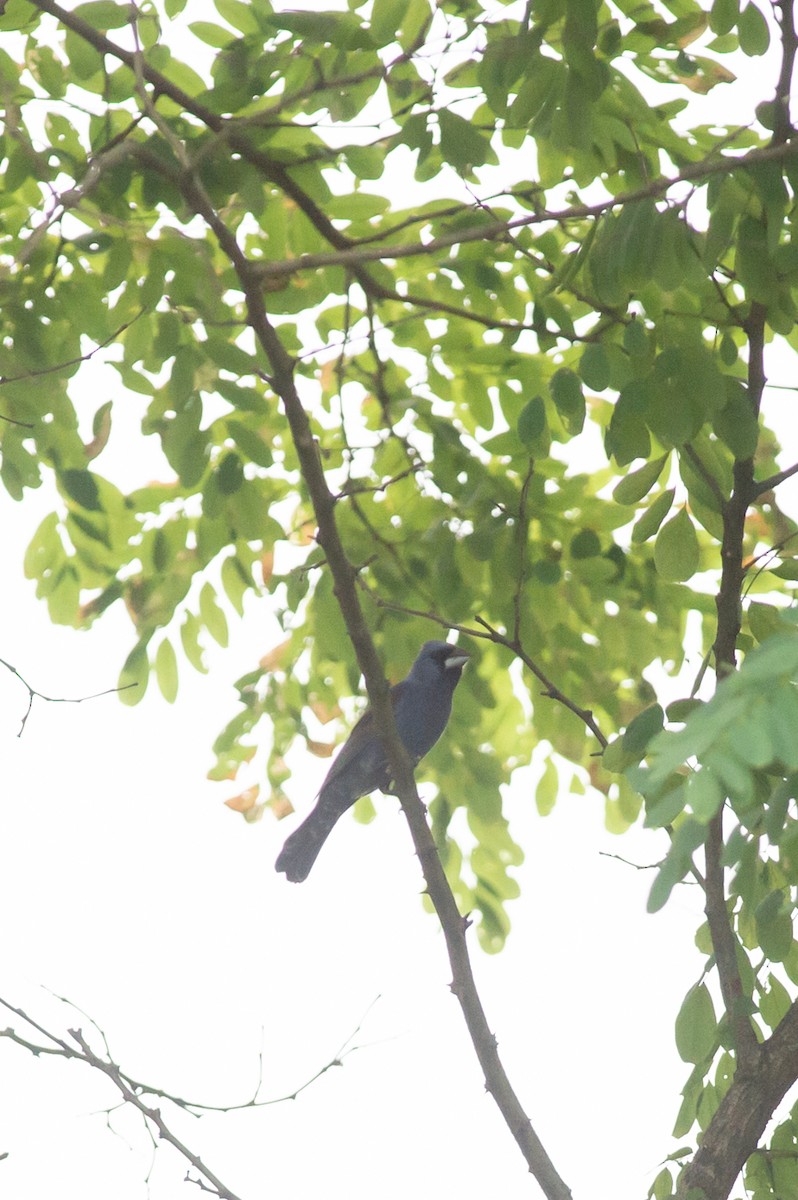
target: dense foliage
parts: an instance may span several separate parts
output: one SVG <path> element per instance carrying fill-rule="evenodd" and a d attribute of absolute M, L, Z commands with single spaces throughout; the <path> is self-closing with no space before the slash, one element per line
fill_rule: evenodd
<path fill-rule="evenodd" d="M 5 128 L 2 144 L 1 480 L 16 501 L 52 473 L 62 502 L 33 535 L 25 565 L 55 621 L 86 629 L 113 605 L 125 605 L 132 625 L 121 698 L 137 703 L 151 675 L 170 701 L 186 668 L 202 670 L 205 638 L 225 645 L 230 617 L 252 603 L 277 609 L 286 639 L 239 681 L 240 706 L 217 739 L 212 777 L 235 782 L 249 816 L 285 808 L 286 754 L 297 739 L 324 756 L 341 696 L 357 694 L 360 671 L 334 588 L 296 406 L 300 396 L 363 610 L 390 678 L 402 676 L 423 640 L 454 628 L 477 659 L 457 693 L 460 736 L 442 741 L 423 768 L 435 787 L 432 827 L 461 912 L 476 911 L 485 949 L 502 947 L 521 849 L 502 814 L 501 787 L 535 754 L 539 811 L 549 811 L 561 786 L 604 793 L 608 826 L 619 833 L 640 818 L 671 833 L 671 848 L 652 890 L 652 908 L 690 871 L 707 890 L 707 924 L 697 935 L 720 990 L 698 983 L 676 1024 L 680 1053 L 692 1066 L 676 1133 L 704 1132 L 704 1150 L 683 1182 L 724 1197 L 793 1076 L 764 1088 L 758 1127 L 733 1125 L 735 1066 L 759 1079 L 770 1030 L 792 1046 L 798 955 L 795 939 L 798 636 L 783 614 L 798 579 L 796 524 L 778 507 L 779 447 L 761 415 L 766 346 L 795 347 L 798 258 L 792 236 L 798 167 L 787 104 L 796 45 L 791 9 L 721 0 L 706 11 L 694 0 L 533 0 L 525 8 L 466 0 L 383 0 L 337 12 L 275 11 L 267 0 L 214 0 L 213 20 L 183 0 L 141 6 L 94 0 L 67 11 L 51 0 L 8 0 L 0 26 L 25 52 L 0 49 Z M 743 128 L 700 123 L 701 97 L 734 78 L 727 57 L 752 72 L 777 33 L 781 52 Z M 756 1199 L 798 1193 L 797 1122 L 788 1116 L 766 1152 L 750 1157 L 746 1181 Z M 103 468 L 138 402 L 141 435 L 159 446 L 160 475 L 124 492 Z M 691 699 L 661 706 L 655 681 L 681 669 L 689 619 L 707 657 Z M 121 399 L 96 400 L 84 384 L 98 357 L 117 373 Z M 713 1135 L 737 1147 L 718 1183 Z M 746 663 L 712 698 L 706 675 L 730 675 L 742 650 Z M 461 845 L 447 831 L 462 807 L 472 836 Z M 250 762 L 261 744 L 269 745 L 266 787 Z M 668 1167 L 653 1186 L 660 1199 L 677 1186 Z"/>

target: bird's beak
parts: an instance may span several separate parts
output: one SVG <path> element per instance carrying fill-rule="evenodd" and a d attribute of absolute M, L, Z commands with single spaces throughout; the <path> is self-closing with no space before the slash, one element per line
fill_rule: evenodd
<path fill-rule="evenodd" d="M 470 655 L 461 648 L 453 646 L 451 654 L 445 660 L 445 669 L 456 668 L 461 668 L 469 661 Z"/>

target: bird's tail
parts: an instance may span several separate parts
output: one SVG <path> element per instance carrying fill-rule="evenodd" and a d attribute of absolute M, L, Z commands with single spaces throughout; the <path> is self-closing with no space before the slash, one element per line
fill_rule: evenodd
<path fill-rule="evenodd" d="M 303 823 L 289 836 L 275 863 L 275 869 L 279 872 L 284 872 L 290 882 L 300 882 L 306 879 L 324 843 L 341 813 L 325 806 L 320 806 L 313 810 Z"/>

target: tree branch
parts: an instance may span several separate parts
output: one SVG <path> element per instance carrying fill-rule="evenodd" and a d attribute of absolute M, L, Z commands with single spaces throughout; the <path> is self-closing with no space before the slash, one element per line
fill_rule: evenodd
<path fill-rule="evenodd" d="M 192 171 L 178 171 L 141 147 L 136 153 L 153 168 L 168 176 L 180 189 L 189 207 L 206 221 L 237 274 L 245 300 L 249 324 L 271 365 L 270 385 L 282 401 L 304 481 L 310 495 L 318 526 L 317 536 L 333 578 L 334 591 L 365 682 L 376 725 L 382 738 L 395 788 L 405 814 L 429 894 L 441 922 L 452 971 L 451 989 L 460 1003 L 476 1054 L 485 1075 L 485 1082 L 528 1165 L 549 1200 L 570 1200 L 571 1193 L 554 1167 L 514 1091 L 499 1056 L 496 1039 L 490 1029 L 477 989 L 466 944 L 467 921 L 461 917 L 444 871 L 415 784 L 411 762 L 397 732 L 386 679 L 359 601 L 355 570 L 344 551 L 335 520 L 335 496 L 328 488 L 308 417 L 294 384 L 294 364 L 267 315 L 262 287 L 256 271 L 220 217 Z"/>
<path fill-rule="evenodd" d="M 774 489 L 786 480 L 798 473 L 798 464 L 795 464 L 790 467 L 783 470 L 754 485 L 754 497 L 756 498 L 769 491 Z"/>
<path fill-rule="evenodd" d="M 733 1034 L 738 1065 L 732 1083 L 703 1135 L 700 1147 L 680 1178 L 679 1195 L 692 1195 L 694 1190 L 709 1200 L 726 1200 L 740 1171 L 753 1153 L 776 1107 L 798 1076 L 798 1002 L 794 1003 L 769 1040 L 758 1045 L 748 1013 L 737 961 L 738 944 L 727 907 L 723 864 L 723 808 L 709 824 L 706 843 L 706 912 L 724 1004 Z M 755 498 L 798 471 L 796 466 L 756 484 L 752 458 L 734 462 L 732 494 L 724 508 L 721 553 L 721 582 L 717 598 L 717 629 L 714 647 L 717 677 L 721 678 L 736 668 L 736 642 L 740 630 L 742 594 L 745 573 L 743 563 L 744 530 L 748 508 Z M 793 132 L 789 117 L 789 99 L 798 43 L 791 0 L 778 0 L 782 36 L 782 62 L 775 96 L 776 116 L 770 150 L 784 149 Z M 744 327 L 748 337 L 748 395 L 754 414 L 758 417 L 765 383 L 764 356 L 766 308 L 753 300 Z"/>
<path fill-rule="evenodd" d="M 526 651 L 520 642 L 506 636 L 479 615 L 475 619 L 480 629 L 452 622 L 430 611 L 418 610 L 385 600 L 368 590 L 369 597 L 379 607 L 426 619 L 449 630 L 459 632 L 468 637 L 485 639 L 502 646 L 514 653 L 543 685 L 544 689 L 543 695 L 560 703 L 580 719 L 593 734 L 604 750 L 609 742 L 598 725 L 591 711 L 580 706 L 561 690 Z"/>
<path fill-rule="evenodd" d="M 524 649 L 520 643 L 508 638 L 482 618 L 477 616 L 476 621 L 487 630 L 491 639 L 515 653 L 544 687 L 543 695 L 560 703 L 580 719 L 597 739 L 603 750 L 607 747 L 608 741 L 595 720 L 592 712 L 580 706 L 563 692 L 547 675 Z"/>
<path fill-rule="evenodd" d="M 294 1100 L 334 1067 L 341 1066 L 345 1058 L 362 1047 L 352 1044 L 362 1025 L 361 1021 L 332 1057 L 308 1079 L 285 1096 L 263 1099 L 259 1097 L 262 1081 L 260 1074 L 255 1092 L 251 1099 L 238 1104 L 216 1105 L 185 1099 L 158 1087 L 137 1080 L 124 1071 L 113 1059 L 102 1029 L 89 1017 L 102 1040 L 105 1048 L 105 1056 L 98 1055 L 91 1047 L 81 1029 L 69 1030 L 69 1041 L 48 1030 L 23 1010 L 0 997 L 0 1004 L 38 1033 L 45 1043 L 34 1041 L 12 1028 L 0 1029 L 0 1038 L 10 1041 L 36 1056 L 49 1055 L 81 1062 L 111 1079 L 124 1103 L 133 1106 L 157 1132 L 161 1139 L 170 1143 L 213 1187 L 209 1188 L 198 1180 L 193 1180 L 225 1200 L 238 1200 L 234 1193 L 170 1130 L 160 1110 L 145 1102 L 144 1096 L 154 1097 L 172 1104 L 195 1118 L 205 1113 L 226 1113 L 270 1106 Z M 74 1009 L 75 1005 L 61 997 L 55 997 Z"/>
<path fill-rule="evenodd" d="M 711 819 L 708 829 L 705 852 L 705 912 L 712 940 L 723 1002 L 732 1030 L 739 1069 L 744 1072 L 752 1067 L 756 1060 L 758 1046 L 748 1010 L 737 961 L 737 941 L 730 922 L 725 893 L 724 869 L 722 865 L 723 841 L 723 809 Z"/>
<path fill-rule="evenodd" d="M 754 1151 L 774 1111 L 798 1077 L 798 1000 L 792 1005 L 768 1041 L 756 1047 L 756 1053 L 746 1071 L 738 1070 L 727 1092 L 703 1135 L 701 1144 L 693 1160 L 686 1168 L 680 1181 L 679 1196 L 699 1194 L 707 1200 L 726 1200 L 741 1170 Z"/>
<path fill-rule="evenodd" d="M 724 868 L 722 864 L 723 843 L 723 807 L 709 823 L 705 848 L 706 914 L 717 964 L 722 997 L 734 1037 L 738 1068 L 744 1072 L 750 1068 L 757 1056 L 757 1043 L 749 1015 L 744 1006 L 745 995 L 737 962 L 737 943 L 726 904 Z M 745 574 L 743 563 L 743 544 L 746 515 L 755 494 L 753 458 L 735 461 L 733 469 L 733 487 L 731 497 L 724 502 L 721 553 L 721 582 L 716 600 L 717 624 L 714 647 L 716 671 L 719 680 L 736 669 L 736 644 L 741 625 L 742 592 Z M 749 338 L 748 392 L 753 411 L 758 414 L 764 385 L 764 345 L 765 309 L 754 302 L 746 326 Z"/>
<path fill-rule="evenodd" d="M 17 737 L 21 737 L 32 709 L 33 701 L 37 697 L 48 703 L 61 703 L 78 704 L 107 695 L 114 694 L 139 685 L 136 681 L 117 687 L 106 689 L 101 692 L 79 697 L 53 697 L 45 694 L 31 687 L 21 675 L 18 670 L 4 659 L 0 658 L 0 664 L 8 669 L 23 685 L 27 689 L 29 697 L 28 706 L 21 722 Z"/>
<path fill-rule="evenodd" d="M 293 259 L 257 264 L 256 270 L 261 277 L 270 279 L 287 277 L 302 271 L 332 266 L 360 267 L 369 262 L 388 261 L 433 254 L 463 244 L 500 239 L 511 231 L 544 223 L 556 223 L 599 216 L 613 209 L 645 199 L 660 198 L 676 185 L 749 168 L 762 162 L 781 161 L 798 153 L 798 142 L 777 146 L 769 146 L 735 157 L 725 157 L 692 165 L 673 176 L 660 178 L 643 187 L 623 193 L 592 205 L 575 205 L 559 210 L 542 210 L 507 220 L 458 229 L 428 241 L 386 247 L 364 246 L 350 242 L 348 249 L 333 253 L 302 254 Z"/>
<path fill-rule="evenodd" d="M 155 100 L 161 95 L 168 97 L 184 111 L 193 115 L 209 129 L 224 136 L 228 146 L 261 170 L 265 178 L 279 186 L 297 205 L 329 244 L 342 252 L 352 245 L 351 240 L 341 233 L 315 202 L 292 178 L 284 166 L 267 154 L 253 147 L 247 135 L 247 122 L 223 117 L 197 100 L 148 63 L 142 54 L 125 49 L 94 28 L 84 19 L 52 0 L 32 0 L 34 6 L 56 18 L 62 25 L 82 38 L 100 53 L 115 58 L 129 68 L 137 79 L 146 81 L 155 89 Z M 377 286 L 365 270 L 356 268 L 352 271 L 367 292 Z M 154 162 L 150 165 L 156 169 L 158 164 Z"/>
<path fill-rule="evenodd" d="M 156 1130 L 160 1138 L 173 1146 L 212 1186 L 220 1200 L 239 1200 L 238 1196 L 220 1180 L 218 1176 L 204 1164 L 203 1160 L 179 1139 L 167 1125 L 160 1111 L 145 1103 L 128 1081 L 115 1063 L 99 1056 L 93 1051 L 79 1029 L 68 1030 L 74 1045 L 48 1031 L 20 1009 L 1 999 L 0 1004 L 29 1024 L 55 1045 L 51 1046 L 39 1046 L 10 1029 L 0 1030 L 0 1036 L 8 1039 L 36 1054 L 52 1054 L 83 1063 L 105 1075 L 113 1083 L 125 1102 L 140 1112 L 146 1122 Z"/>
<path fill-rule="evenodd" d="M 795 132 L 790 117 L 790 103 L 796 56 L 798 49 L 798 36 L 796 32 L 794 8 L 791 0 L 775 0 L 774 7 L 777 13 L 781 33 L 782 59 L 774 97 L 775 115 L 772 143 L 776 145 L 786 144 Z"/>

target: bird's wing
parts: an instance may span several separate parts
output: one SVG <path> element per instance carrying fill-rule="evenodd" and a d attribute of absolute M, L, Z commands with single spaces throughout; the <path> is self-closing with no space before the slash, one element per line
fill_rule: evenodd
<path fill-rule="evenodd" d="M 322 789 L 333 783 L 358 760 L 374 753 L 377 740 L 372 709 L 367 709 L 354 726 L 347 740 L 332 765 L 322 785 Z M 391 702 L 395 710 L 397 702 L 405 686 L 406 680 L 391 687 L 389 694 Z M 380 758 L 385 758 L 381 753 Z"/>

